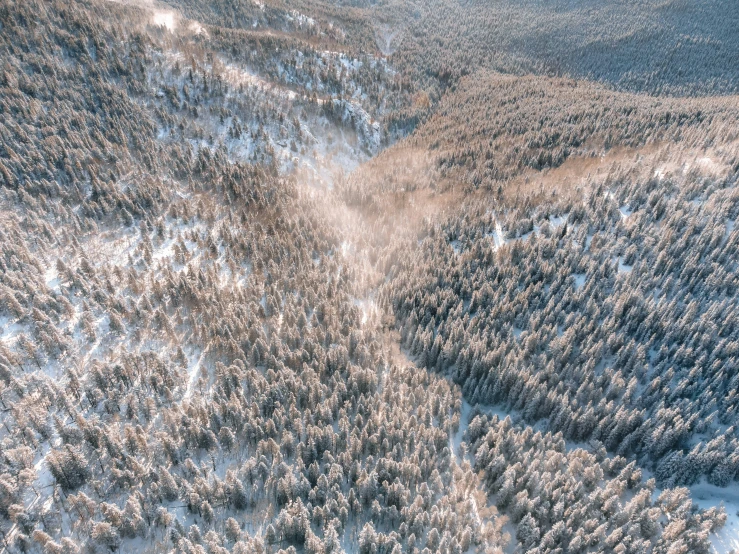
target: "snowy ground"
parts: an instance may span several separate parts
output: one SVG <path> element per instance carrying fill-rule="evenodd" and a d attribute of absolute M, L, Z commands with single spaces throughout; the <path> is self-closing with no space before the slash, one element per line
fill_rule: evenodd
<path fill-rule="evenodd" d="M 336 139 L 327 139 L 330 135 L 325 128 L 310 126 L 304 130 L 311 136 L 319 137 L 312 156 L 307 156 L 298 160 L 299 164 L 316 175 L 318 181 L 330 188 L 337 174 L 348 173 L 368 158 L 352 138 L 345 136 L 343 131 L 338 132 Z M 705 509 L 723 504 L 726 510 L 727 522 L 723 529 L 711 537 L 715 554 L 727 554 L 739 548 L 739 487 L 721 488 L 703 483 L 690 488 L 694 504 Z M 243 68 L 224 63 L 226 79 L 233 84 L 256 87 L 279 98 L 291 101 L 298 99 L 297 92 L 269 81 Z M 347 103 L 345 107 L 350 117 L 358 121 L 365 134 L 366 146 L 373 152 L 380 148 L 379 127 L 359 104 Z M 43 502 L 47 510 L 51 509 L 50 486 L 53 480 L 45 463 L 45 455 L 40 455 L 35 466 L 38 475 L 36 486 L 45 490 L 32 503 Z M 459 453 L 473 407 L 463 400 L 459 430 L 450 437 L 450 447 L 457 463 L 465 463 Z M 190 357 L 188 381 L 184 399 L 190 398 L 197 384 L 204 353 L 194 352 Z M 133 235 L 121 237 L 111 261 L 123 263 L 138 244 L 138 236 Z M 363 323 L 376 319 L 380 312 L 372 294 L 354 301 L 363 313 Z M 518 238 L 508 239 L 498 220 L 490 236 L 496 250 L 514 240 L 526 240 L 530 234 L 540 232 L 538 227 Z M 153 24 L 175 30 L 179 19 L 174 12 L 155 10 L 152 19 Z M 9 342 L 21 330 L 11 321 L 1 321 L 0 326 L 0 341 Z M 173 240 L 169 239 L 156 249 L 153 256 L 155 260 L 172 255 Z M 46 284 L 54 290 L 58 289 L 59 281 L 55 268 L 50 267 L 45 276 Z M 378 33 L 387 51 L 391 51 L 391 45 L 397 34 L 385 29 Z M 504 419 L 511 414 L 496 407 L 482 407 L 481 412 Z M 554 229 L 566 221 L 566 216 L 550 217 L 549 223 Z M 619 211 L 623 220 L 627 220 L 633 213 L 628 206 L 620 206 Z M 586 279 L 585 274 L 575 274 L 576 289 L 583 287 Z M 701 166 L 713 169 L 711 158 L 702 158 L 696 161 Z M 250 530 L 261 533 L 265 520 L 255 521 Z M 619 272 L 629 273 L 631 269 L 618 257 Z M 202 26 L 192 21 L 189 29 L 202 33 Z M 727 236 L 733 230 L 734 220 L 727 223 Z M 459 254 L 460 243 L 453 240 L 452 247 Z M 569 444 L 567 449 L 587 446 L 578 444 Z M 347 248 L 343 255 L 357 255 Z M 472 499 L 477 509 L 476 494 L 471 494 Z M 224 467 L 219 466 L 219 473 L 223 473 Z M 143 0 L 139 4 L 151 5 Z M 662 178 L 661 170 L 656 173 Z M 298 13 L 295 17 L 305 17 Z"/>
<path fill-rule="evenodd" d="M 715 554 L 728 554 L 734 551 L 739 551 L 739 487 L 735 484 L 726 488 L 720 488 L 704 482 L 690 487 L 691 494 L 694 504 L 703 509 L 723 505 L 726 511 L 727 519 L 725 526 L 715 534 L 711 536 L 711 540 Z"/>

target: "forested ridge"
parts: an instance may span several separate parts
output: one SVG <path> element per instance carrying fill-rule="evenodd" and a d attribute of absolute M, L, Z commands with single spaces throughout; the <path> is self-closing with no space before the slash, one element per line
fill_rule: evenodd
<path fill-rule="evenodd" d="M 565 3 L 237 1 L 0 0 L 0 548 L 7 553 L 141 552 L 310 554 L 487 553 L 723 553 L 739 547 L 739 504 L 732 502 L 739 478 L 736 222 L 739 213 L 737 111 L 732 3 L 706 2 L 700 15 L 686 2 Z"/>

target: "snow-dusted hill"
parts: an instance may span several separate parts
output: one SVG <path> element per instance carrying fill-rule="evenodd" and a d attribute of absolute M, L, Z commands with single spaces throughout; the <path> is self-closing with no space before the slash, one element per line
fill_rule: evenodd
<path fill-rule="evenodd" d="M 407 63 L 429 45 L 421 30 L 429 15 L 409 4 L 406 26 L 372 8 L 300 2 L 41 0 L 0 2 L 0 396 L 0 547 L 6 552 L 388 553 L 549 552 L 728 552 L 738 547 L 735 329 L 737 216 L 736 109 L 732 99 L 651 97 L 535 75 L 519 78 L 490 72 L 430 72 Z"/>

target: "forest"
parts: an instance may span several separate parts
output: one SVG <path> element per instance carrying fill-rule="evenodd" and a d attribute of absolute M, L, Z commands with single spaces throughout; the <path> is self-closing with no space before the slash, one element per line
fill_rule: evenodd
<path fill-rule="evenodd" d="M 737 94 L 737 6 L 727 1 L 539 2 L 307 0 L 0 0 L 0 552 L 10 554 L 180 553 L 191 554 L 566 554 L 727 554 L 739 550 L 739 267 L 739 98 Z"/>

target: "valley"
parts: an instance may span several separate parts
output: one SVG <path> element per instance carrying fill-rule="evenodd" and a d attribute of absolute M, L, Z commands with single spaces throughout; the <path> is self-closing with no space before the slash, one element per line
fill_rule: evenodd
<path fill-rule="evenodd" d="M 26 6 L 3 1 L 0 16 L 4 47 L 0 164 L 0 533 L 3 552 L 416 553 L 630 552 L 727 554 L 739 548 L 736 327 L 739 110 L 730 74 L 716 80 L 712 94 L 669 67 L 659 73 L 679 95 L 641 89 L 642 74 L 590 69 L 594 59 L 561 62 L 574 73 L 555 77 L 512 47 L 502 58 L 474 49 L 480 69 L 438 68 L 429 58 L 449 37 L 423 41 L 420 27 L 459 7 L 360 3 L 78 0 L 30 1 Z M 472 1 L 469 13 L 501 18 Z"/>

